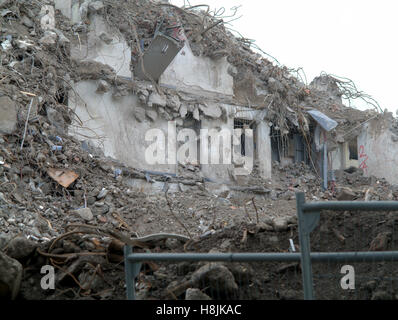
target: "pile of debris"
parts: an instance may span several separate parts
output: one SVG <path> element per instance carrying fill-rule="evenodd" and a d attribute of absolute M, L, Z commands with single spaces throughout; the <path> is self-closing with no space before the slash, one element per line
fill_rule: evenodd
<path fill-rule="evenodd" d="M 2 0 L 0 4 L 0 22 L 2 30 L 0 41 L 0 230 L 0 297 L 27 299 L 86 298 L 106 299 L 125 298 L 124 271 L 121 265 L 123 244 L 129 244 L 139 251 L 179 251 L 183 245 L 214 237 L 222 237 L 223 233 L 247 223 L 255 229 L 246 231 L 253 236 L 258 232 L 288 232 L 296 225 L 295 192 L 304 191 L 314 200 L 339 198 L 339 190 L 321 190 L 319 177 L 303 163 L 285 167 L 275 164 L 275 173 L 272 181 L 261 180 L 255 173 L 242 185 L 215 185 L 202 177 L 196 166 L 180 167 L 178 176 L 166 175 L 130 168 L 103 155 L 101 151 L 68 135 L 68 129 L 76 117 L 67 105 L 67 93 L 71 89 L 70 82 L 85 79 L 100 79 L 104 88 L 110 83 L 117 86 L 119 96 L 133 90 L 149 101 L 155 87 L 148 93 L 146 85 L 118 77 L 112 68 L 97 62 L 77 62 L 70 59 L 69 44 L 84 34 L 88 24 L 74 24 L 57 11 L 51 12 L 51 1 L 20 1 Z M 261 78 L 261 83 L 254 83 L 262 99 L 250 101 L 252 107 L 269 108 L 269 119 L 284 133 L 290 125 L 303 125 L 308 122 L 299 110 L 317 105 L 331 98 L 322 95 L 317 82 L 307 87 L 292 76 L 287 69 L 278 67 L 250 50 L 249 45 L 233 37 L 218 20 L 211 19 L 205 12 L 146 1 L 84 1 L 82 16 L 94 10 L 102 12 L 125 36 L 138 59 L 157 30 L 166 33 L 182 25 L 195 53 L 217 59 L 229 54 L 227 59 L 234 67 L 231 71 L 237 83 Z M 345 189 L 345 197 L 352 195 L 352 199 L 397 199 L 398 189 L 382 180 L 366 178 L 358 171 L 338 173 L 337 187 L 350 186 L 351 190 Z M 210 282 L 221 273 L 229 276 L 230 295 L 238 289 L 230 274 L 247 271 L 228 270 L 220 263 L 195 269 L 188 283 Z M 47 291 L 40 286 L 41 268 L 47 264 L 56 268 L 56 289 Z M 160 193 L 148 194 L 144 190 L 137 191 L 130 183 L 134 178 L 159 185 Z M 154 265 L 149 265 L 154 275 L 166 282 L 168 273 Z M 187 298 L 200 293 L 194 288 L 185 287 Z M 166 98 L 166 104 L 180 103 Z M 354 122 L 364 119 L 351 117 Z M 336 109 L 343 106 L 338 101 Z"/>

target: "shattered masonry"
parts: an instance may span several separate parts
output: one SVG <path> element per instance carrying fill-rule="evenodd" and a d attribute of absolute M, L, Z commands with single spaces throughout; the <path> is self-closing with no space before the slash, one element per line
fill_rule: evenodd
<path fill-rule="evenodd" d="M 0 297 L 47 298 L 81 299 L 93 296 L 97 299 L 123 298 L 125 292 L 107 283 L 123 281 L 124 272 L 112 272 L 121 259 L 123 243 L 132 243 L 140 250 L 180 252 L 191 237 L 199 251 L 260 250 L 275 250 L 275 246 L 285 248 L 297 223 L 295 216 L 295 192 L 304 191 L 311 200 L 392 200 L 398 197 L 397 153 L 398 124 L 391 114 L 374 110 L 360 111 L 343 105 L 344 83 L 335 77 L 322 74 L 307 85 L 298 79 L 291 70 L 273 63 L 251 49 L 250 42 L 234 37 L 222 23 L 199 8 L 178 8 L 164 1 L 84 1 L 74 0 L 22 1 L 0 0 L 0 260 L 0 281 L 6 289 L 0 292 Z M 167 132 L 168 121 L 175 121 L 177 129 L 229 129 L 249 127 L 253 129 L 255 164 L 253 172 L 246 176 L 234 175 L 234 164 L 226 165 L 147 165 L 144 160 L 146 131 L 155 127 Z M 178 265 L 179 275 L 173 277 L 170 266 L 149 265 L 154 275 L 143 274 L 138 292 L 142 298 L 164 298 L 164 281 L 169 279 L 167 291 L 184 298 L 215 298 L 200 285 L 221 276 L 226 283 L 224 295 L 229 297 L 250 288 L 258 274 L 253 269 L 211 264 L 207 269 L 200 265 Z M 48 295 L 29 284 L 39 281 L 38 267 L 51 261 L 55 265 L 63 265 L 67 270 L 56 269 L 57 285 L 63 289 L 78 287 L 80 291 L 58 292 Z M 363 242 L 364 249 L 378 250 L 392 245 L 389 223 L 395 218 L 387 213 L 378 227 L 372 243 Z M 254 291 L 253 298 L 280 298 L 297 296 L 297 292 Z M 270 272 L 272 279 L 293 266 L 282 266 Z M 336 231 L 336 246 L 342 241 L 342 231 Z M 326 190 L 322 190 L 322 179 L 327 176 Z M 247 283 L 239 281 L 238 275 L 251 280 Z M 381 295 L 374 287 L 371 297 Z M 187 286 L 180 292 L 183 279 Z"/>

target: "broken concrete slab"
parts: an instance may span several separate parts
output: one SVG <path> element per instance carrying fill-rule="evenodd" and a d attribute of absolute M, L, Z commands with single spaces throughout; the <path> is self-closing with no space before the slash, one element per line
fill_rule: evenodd
<path fill-rule="evenodd" d="M 58 29 L 54 28 L 53 31 L 57 34 L 58 38 L 58 40 L 59 44 L 64 45 L 69 44 L 70 42 L 70 41 L 63 33 L 63 32 Z"/>
<path fill-rule="evenodd" d="M 21 19 L 22 25 L 23 23 L 26 27 L 31 28 L 34 26 L 34 22 L 31 19 L 24 15 Z"/>
<path fill-rule="evenodd" d="M 355 193 L 349 188 L 342 188 L 339 192 L 336 197 L 337 200 L 342 201 L 349 201 L 353 200 L 357 197 Z"/>
<path fill-rule="evenodd" d="M 208 263 L 197 270 L 193 273 L 191 278 L 194 283 L 198 285 L 202 288 L 208 287 L 228 297 L 233 296 L 237 292 L 238 286 L 235 281 L 233 274 L 223 264 L 219 263 Z"/>
<path fill-rule="evenodd" d="M 38 245 L 24 237 L 20 236 L 14 238 L 9 242 L 5 251 L 8 256 L 19 261 L 23 260 L 31 255 L 37 247 L 37 246 Z"/>
<path fill-rule="evenodd" d="M 181 102 L 178 96 L 176 95 L 167 96 L 167 101 L 166 103 L 167 107 L 175 111 L 178 111 L 181 105 Z"/>
<path fill-rule="evenodd" d="M 146 114 L 153 122 L 157 120 L 158 116 L 157 112 L 154 110 L 147 109 L 146 112 Z"/>
<path fill-rule="evenodd" d="M 55 28 L 55 11 L 53 6 L 49 5 L 44 5 L 41 9 L 40 13 L 39 14 L 41 17 L 40 21 L 41 27 L 44 30 L 51 30 Z"/>
<path fill-rule="evenodd" d="M 96 13 L 100 11 L 106 7 L 102 1 L 95 1 L 90 3 L 89 3 L 88 7 L 88 11 L 91 13 Z"/>
<path fill-rule="evenodd" d="M 55 45 L 57 40 L 57 34 L 55 32 L 47 30 L 46 32 L 45 30 L 44 36 L 38 41 L 42 44 L 47 45 Z"/>
<path fill-rule="evenodd" d="M 9 97 L 5 96 L 1 96 L 0 99 L 0 134 L 10 134 L 16 129 L 17 121 L 17 107 L 14 101 L 12 101 Z"/>
<path fill-rule="evenodd" d="M 194 107 L 196 108 L 193 110 L 193 118 L 198 121 L 200 121 L 200 116 L 198 107 Z"/>
<path fill-rule="evenodd" d="M 83 219 L 86 221 L 91 221 L 93 218 L 93 214 L 90 208 L 86 207 L 88 208 L 81 208 L 73 211 L 77 214 Z"/>
<path fill-rule="evenodd" d="M 273 226 L 275 230 L 276 231 L 280 232 L 282 231 L 286 231 L 288 228 L 288 223 L 286 218 L 284 217 L 279 217 L 273 220 Z"/>
<path fill-rule="evenodd" d="M 179 109 L 179 113 L 182 119 L 183 117 L 183 120 L 186 116 L 188 111 L 188 106 L 184 104 L 181 104 L 180 108 Z"/>
<path fill-rule="evenodd" d="M 148 102 L 148 106 L 153 107 L 151 106 L 156 105 L 164 107 L 166 106 L 167 102 L 166 96 L 158 94 L 157 92 L 152 92 L 149 97 Z"/>
<path fill-rule="evenodd" d="M 199 104 L 199 108 L 203 113 L 204 115 L 214 119 L 219 118 L 220 118 L 222 114 L 222 110 L 221 109 L 217 104 L 208 102 L 209 103 L 203 103 Z"/>

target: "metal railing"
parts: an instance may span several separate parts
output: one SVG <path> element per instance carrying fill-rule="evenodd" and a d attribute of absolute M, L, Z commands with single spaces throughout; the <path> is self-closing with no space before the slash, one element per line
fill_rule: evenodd
<path fill-rule="evenodd" d="M 309 300 L 314 299 L 312 266 L 312 262 L 367 262 L 390 261 L 398 261 L 398 251 L 383 251 L 375 252 L 371 251 L 363 252 L 311 252 L 310 247 L 310 235 L 319 222 L 321 210 L 341 211 L 350 210 L 373 211 L 398 211 L 398 201 L 356 202 L 341 201 L 337 202 L 328 202 L 306 203 L 304 193 L 297 193 L 296 195 L 300 249 L 300 253 L 296 253 L 292 252 L 288 253 L 133 253 L 131 246 L 125 246 L 124 250 L 127 299 L 132 300 L 136 298 L 135 287 L 135 280 L 140 271 L 143 261 L 167 261 L 171 262 L 192 261 L 204 261 L 213 262 L 217 261 L 230 262 L 301 262 L 303 287 L 304 291 L 304 299 Z"/>

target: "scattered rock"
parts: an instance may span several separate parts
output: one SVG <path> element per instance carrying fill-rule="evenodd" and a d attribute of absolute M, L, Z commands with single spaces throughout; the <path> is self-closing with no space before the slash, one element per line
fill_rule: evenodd
<path fill-rule="evenodd" d="M 167 248 L 171 250 L 174 250 L 180 247 L 180 244 L 178 239 L 168 238 L 165 242 L 166 249 Z"/>
<path fill-rule="evenodd" d="M 16 129 L 17 119 L 17 107 L 14 101 L 12 101 L 9 97 L 5 96 L 1 96 L 0 99 L 0 134 L 10 134 Z"/>
<path fill-rule="evenodd" d="M 44 36 L 39 40 L 40 43 L 46 45 L 55 45 L 57 40 L 57 35 L 55 32 L 47 30 L 47 31 L 44 32 Z"/>
<path fill-rule="evenodd" d="M 158 94 L 159 93 L 153 92 L 152 92 L 149 97 L 148 102 L 148 106 L 153 107 L 151 106 L 155 105 L 163 107 L 166 107 L 167 103 L 167 99 L 166 96 Z"/>
<path fill-rule="evenodd" d="M 221 109 L 217 104 L 207 103 L 206 104 L 202 103 L 200 105 L 199 103 L 199 108 L 203 113 L 204 115 L 215 119 L 220 118 L 222 114 L 222 110 Z"/>
<path fill-rule="evenodd" d="M 200 121 L 200 117 L 199 110 L 196 106 L 195 109 L 193 111 L 193 118 L 198 121 Z"/>
<path fill-rule="evenodd" d="M 146 116 L 147 114 L 148 118 L 150 118 L 153 122 L 157 120 L 158 116 L 157 112 L 154 110 L 147 109 L 146 112 Z"/>
<path fill-rule="evenodd" d="M 225 250 L 229 250 L 233 245 L 232 240 L 230 239 L 225 239 L 220 245 L 220 249 Z"/>
<path fill-rule="evenodd" d="M 337 193 L 337 197 L 336 195 L 337 200 L 342 201 L 349 201 L 353 200 L 357 197 L 356 195 L 351 189 L 347 188 L 342 188 L 338 194 Z"/>
<path fill-rule="evenodd" d="M 300 270 L 300 264 L 298 262 L 294 262 L 289 264 L 284 264 L 279 267 L 276 271 L 278 273 L 283 273 L 291 271 L 292 272 L 299 272 Z"/>
<path fill-rule="evenodd" d="M 106 197 L 106 196 L 109 192 L 110 191 L 104 188 L 103 187 L 96 197 L 99 201 L 100 200 Z"/>
<path fill-rule="evenodd" d="M 182 103 L 179 109 L 179 113 L 182 119 L 183 117 L 183 120 L 186 116 L 188 112 L 188 108 L 187 105 L 183 104 Z"/>
<path fill-rule="evenodd" d="M 22 265 L 16 260 L 8 256 L 4 253 L 0 251 L 0 299 L 10 299 L 14 300 L 18 294 L 21 282 L 23 269 Z"/>
<path fill-rule="evenodd" d="M 26 27 L 31 28 L 35 25 L 34 24 L 33 21 L 26 16 L 24 15 L 21 19 L 22 25 L 23 23 Z"/>
<path fill-rule="evenodd" d="M 181 104 L 179 97 L 176 95 L 172 95 L 167 97 L 167 107 L 168 107 L 173 110 L 177 112 L 178 111 L 179 111 Z"/>
<path fill-rule="evenodd" d="M 21 261 L 28 257 L 34 252 L 37 247 L 37 244 L 36 244 L 24 237 L 16 237 L 9 242 L 6 250 L 6 254 L 10 257 L 19 261 Z"/>
<path fill-rule="evenodd" d="M 282 217 L 279 217 L 273 220 L 273 226 L 275 230 L 276 231 L 280 232 L 285 231 L 288 229 L 288 224 L 287 219 Z"/>
<path fill-rule="evenodd" d="M 87 221 L 91 221 L 93 219 L 93 215 L 91 209 L 89 208 L 81 208 L 74 211 L 83 219 Z"/>
<path fill-rule="evenodd" d="M 105 7 L 103 2 L 101 1 L 93 1 L 95 2 L 91 2 L 88 6 L 89 12 L 90 12 L 94 13 L 99 11 L 103 9 L 105 8 L 103 7 Z"/>
<path fill-rule="evenodd" d="M 196 288 L 189 288 L 187 290 L 186 289 L 185 300 L 212 300 L 211 298 L 200 290 Z"/>
<path fill-rule="evenodd" d="M 58 41 L 61 46 L 62 44 L 62 46 L 70 43 L 70 41 L 63 33 L 63 32 L 55 28 L 52 30 L 57 34 L 58 38 Z"/>
<path fill-rule="evenodd" d="M 219 263 L 210 263 L 201 267 L 193 273 L 192 278 L 193 283 L 197 284 L 200 288 L 204 288 L 208 287 L 215 292 L 221 295 L 221 296 L 232 297 L 235 295 L 238 289 L 238 285 L 236 283 L 233 275 L 223 264 Z"/>
<path fill-rule="evenodd" d="M 233 275 L 235 280 L 238 285 L 247 285 L 251 282 L 254 275 L 254 271 L 252 267 L 248 264 L 248 265 L 239 264 L 235 263 L 231 263 L 227 265 L 227 267 L 231 272 Z"/>
<path fill-rule="evenodd" d="M 271 231 L 275 230 L 273 229 L 275 228 L 271 225 L 266 223 L 260 222 L 257 226 L 258 232 Z"/>
<path fill-rule="evenodd" d="M 369 249 L 371 251 L 387 251 L 389 241 L 390 241 L 392 237 L 392 233 L 390 232 L 381 232 L 383 233 L 379 233 L 371 242 Z"/>

